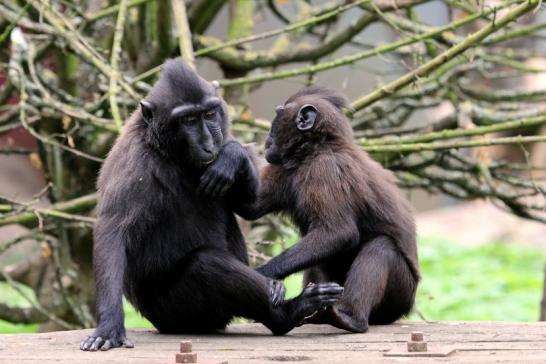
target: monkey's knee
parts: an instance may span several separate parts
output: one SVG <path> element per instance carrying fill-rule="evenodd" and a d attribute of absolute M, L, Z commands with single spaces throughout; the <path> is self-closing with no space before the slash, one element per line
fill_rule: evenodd
<path fill-rule="evenodd" d="M 410 268 L 401 256 L 399 261 L 391 271 L 389 277 L 386 289 L 382 300 L 372 311 L 369 319 L 371 324 L 389 324 L 409 314 L 414 305 L 416 292 L 418 283 L 411 273 Z"/>
<path fill-rule="evenodd" d="M 384 236 L 379 236 L 364 245 L 352 265 L 345 283 L 345 296 L 339 308 L 339 320 L 349 323 L 364 329 L 369 324 L 390 324 L 409 312 L 413 306 L 417 284 L 407 262 L 399 251 L 391 238 Z"/>

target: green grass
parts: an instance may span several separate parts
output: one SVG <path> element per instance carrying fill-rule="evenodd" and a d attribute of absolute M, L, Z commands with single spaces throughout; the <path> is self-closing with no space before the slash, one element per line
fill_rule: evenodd
<path fill-rule="evenodd" d="M 543 251 L 522 246 L 499 243 L 493 243 L 472 247 L 465 247 L 441 238 L 427 238 L 419 238 L 419 252 L 421 269 L 423 278 L 418 290 L 416 306 L 427 320 L 453 320 L 534 321 L 538 317 L 542 288 L 543 271 L 546 260 L 546 255 Z M 152 327 L 130 305 L 125 304 L 125 322 L 127 327 Z M 0 320 L 0 333 L 31 332 L 36 331 L 36 325 L 13 325 Z M 24 302 L 17 294 L 4 284 L 0 284 L 0 299 L 11 304 L 20 304 Z M 286 279 L 287 296 L 292 297 L 301 291 L 301 273 L 290 277 Z M 420 319 L 416 314 L 412 314 L 409 319 Z"/>
<path fill-rule="evenodd" d="M 31 306 L 25 300 L 15 289 L 11 288 L 8 284 L 4 282 L 0 282 L 0 302 L 4 302 L 11 305 L 26 306 Z M 6 321 L 0 320 L 0 333 L 11 333 L 34 332 L 37 330 L 38 325 L 20 325 L 12 324 Z M 32 297 L 32 291 L 21 286 L 25 293 L 28 297 Z"/>
<path fill-rule="evenodd" d="M 462 247 L 446 240 L 430 239 L 420 239 L 419 251 L 421 268 L 423 278 L 417 293 L 417 307 L 427 320 L 481 320 L 504 321 L 534 321 L 538 319 L 543 282 L 543 273 L 546 255 L 543 251 L 522 246 L 494 243 L 473 247 Z M 409 318 L 418 318 L 415 314 Z"/>
<path fill-rule="evenodd" d="M 136 312 L 134 308 L 128 303 L 124 301 L 125 320 L 125 324 L 127 328 L 148 328 L 152 327 L 151 323 L 140 315 L 140 314 Z"/>

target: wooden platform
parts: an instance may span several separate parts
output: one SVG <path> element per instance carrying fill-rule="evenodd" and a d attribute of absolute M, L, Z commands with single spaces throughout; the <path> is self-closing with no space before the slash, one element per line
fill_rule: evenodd
<path fill-rule="evenodd" d="M 91 330 L 37 334 L 10 334 L 0 335 L 0 364 L 59 363 L 99 363 L 156 364 L 173 362 L 181 339 L 190 339 L 200 361 L 215 362 L 226 361 L 230 364 L 315 363 L 470 363 L 546 363 L 546 323 L 439 322 L 435 323 L 413 322 L 402 322 L 393 325 L 372 327 L 367 334 L 351 334 L 326 326 L 303 326 L 282 337 L 273 337 L 262 325 L 256 324 L 230 326 L 225 334 L 206 336 L 174 336 L 160 335 L 151 330 L 129 330 L 129 336 L 135 344 L 135 349 L 115 349 L 105 352 L 81 352 L 78 347 L 80 339 L 89 334 Z M 383 352 L 404 346 L 410 332 L 416 330 L 423 331 L 429 346 L 453 347 L 458 351 L 448 357 L 434 358 L 385 357 Z"/>

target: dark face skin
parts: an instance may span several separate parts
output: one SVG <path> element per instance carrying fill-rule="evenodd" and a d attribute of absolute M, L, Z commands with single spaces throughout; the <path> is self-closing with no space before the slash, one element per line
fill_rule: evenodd
<path fill-rule="evenodd" d="M 220 101 L 217 97 L 211 97 L 201 105 L 186 104 L 173 109 L 169 122 L 177 125 L 181 138 L 186 142 L 187 148 L 186 152 L 190 155 L 190 159 L 195 163 L 205 165 L 209 164 L 216 159 L 223 142 L 223 137 L 221 125 Z"/>
<path fill-rule="evenodd" d="M 187 103 L 174 107 L 169 115 L 162 132 L 169 135 L 167 147 L 172 154 L 178 159 L 182 156 L 196 167 L 205 166 L 209 164 L 215 160 L 223 144 L 222 119 L 221 100 L 216 96 L 209 96 L 202 102 L 198 104 Z M 150 103 L 143 101 L 141 104 L 143 115 L 146 121 L 151 123 L 154 117 L 153 107 Z"/>
<path fill-rule="evenodd" d="M 275 108 L 276 116 L 272 123 L 272 126 L 265 143 L 265 157 L 268 163 L 273 164 L 282 164 L 282 155 L 278 145 L 287 145 L 296 142 L 295 140 L 279 140 L 278 129 L 282 128 L 283 130 L 292 129 L 294 136 L 300 137 L 304 137 L 306 133 L 312 131 L 315 127 L 319 110 L 314 105 L 306 104 L 300 106 L 292 102 L 285 105 L 279 105 Z"/>
<path fill-rule="evenodd" d="M 275 139 L 270 132 L 267 137 L 265 144 L 265 158 L 269 164 L 280 164 L 281 162 L 280 153 L 279 155 L 277 144 L 276 146 Z"/>

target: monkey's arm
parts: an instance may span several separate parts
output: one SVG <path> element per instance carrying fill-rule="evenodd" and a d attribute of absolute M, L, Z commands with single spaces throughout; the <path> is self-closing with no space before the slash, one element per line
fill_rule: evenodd
<path fill-rule="evenodd" d="M 309 268 L 337 255 L 337 254 L 355 247 L 359 244 L 359 233 L 355 224 L 351 221 L 347 221 L 339 224 L 329 224 L 329 227 L 321 226 L 313 228 L 296 244 L 270 260 L 265 264 L 258 268 L 257 271 L 268 277 L 276 279 L 281 279 L 293 273 Z"/>
<path fill-rule="evenodd" d="M 242 146 L 246 155 L 243 159 L 232 187 L 227 191 L 227 198 L 234 211 L 238 208 L 237 207 L 243 204 L 251 204 L 256 202 L 259 190 L 259 170 L 257 158 L 252 145 Z"/>
<path fill-rule="evenodd" d="M 93 334 L 83 340 L 80 345 L 80 349 L 87 351 L 105 350 L 121 346 L 130 348 L 134 345 L 127 339 L 124 324 L 124 316 L 122 303 L 123 289 L 123 279 L 126 263 L 126 258 L 123 243 L 119 234 L 106 232 L 99 220 L 95 229 L 95 240 L 94 253 L 95 275 L 97 291 L 97 312 L 98 326 Z"/>
<path fill-rule="evenodd" d="M 234 210 L 238 215 L 247 220 L 255 220 L 270 213 L 281 209 L 281 199 L 280 195 L 285 191 L 282 175 L 277 172 L 274 167 L 268 166 L 262 169 L 261 174 L 257 197 L 234 206 Z M 256 168 L 255 163 L 253 168 Z"/>
<path fill-rule="evenodd" d="M 211 197 L 223 197 L 231 187 L 242 178 L 242 184 L 246 184 L 245 188 L 239 188 L 237 189 L 242 198 L 246 199 L 251 198 L 255 198 L 257 192 L 258 184 L 257 173 L 250 158 L 248 151 L 239 143 L 232 139 L 224 144 L 217 158 L 205 171 L 201 177 L 198 192 Z"/>
<path fill-rule="evenodd" d="M 257 199 L 253 202 L 241 204 L 234 206 L 234 212 L 241 217 L 246 220 L 252 221 L 260 218 L 274 211 L 278 210 L 275 202 L 263 196 L 259 195 Z"/>

